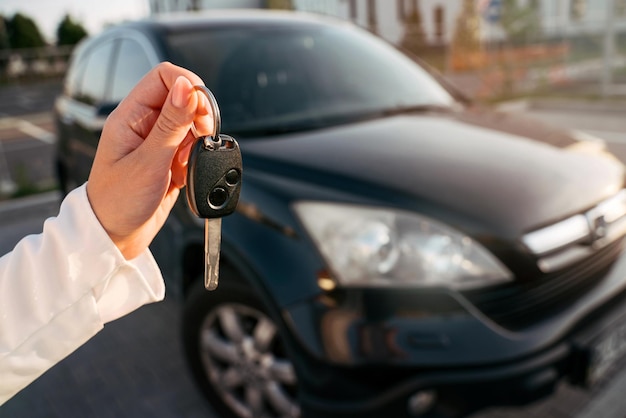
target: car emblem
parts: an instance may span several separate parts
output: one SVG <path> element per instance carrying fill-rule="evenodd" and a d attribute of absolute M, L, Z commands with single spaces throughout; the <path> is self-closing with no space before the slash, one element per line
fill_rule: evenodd
<path fill-rule="evenodd" d="M 608 232 L 608 224 L 604 216 L 605 215 L 598 215 L 588 214 L 587 217 L 590 229 L 590 235 L 592 243 L 593 244 L 606 237 Z"/>

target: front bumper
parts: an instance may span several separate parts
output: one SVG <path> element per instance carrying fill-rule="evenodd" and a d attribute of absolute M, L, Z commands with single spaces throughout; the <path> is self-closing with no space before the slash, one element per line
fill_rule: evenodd
<path fill-rule="evenodd" d="M 540 353 L 505 364 L 472 367 L 423 370 L 412 370 L 413 375 L 389 384 L 386 388 L 375 391 L 363 397 L 343 399 L 341 390 L 334 388 L 323 395 L 304 392 L 300 398 L 305 417 L 379 417 L 383 416 L 404 417 L 423 416 L 411 411 L 412 400 L 421 393 L 434 393 L 436 398 L 430 413 L 440 410 L 463 415 L 487 406 L 506 405 L 523 405 L 551 394 L 560 381 L 566 380 L 570 383 L 586 387 L 596 384 L 610 375 L 612 365 L 618 364 L 626 349 L 626 344 L 622 344 L 606 359 L 593 357 L 607 355 L 606 350 L 596 351 L 597 347 L 606 347 L 605 342 L 613 343 L 611 336 L 623 337 L 626 326 L 626 298 L 620 297 L 613 306 L 557 344 Z M 368 370 L 372 380 L 384 381 L 395 367 L 373 367 Z M 337 375 L 350 376 L 355 370 L 340 370 Z M 601 367 L 600 375 L 593 375 L 596 367 Z M 338 379 L 345 386 L 347 381 Z"/>
<path fill-rule="evenodd" d="M 408 290 L 351 290 L 342 294 L 324 295 L 311 302 L 292 306 L 283 312 L 299 347 L 305 347 L 311 360 L 305 368 L 308 378 L 302 382 L 302 406 L 312 416 L 405 416 L 412 397 L 425 391 L 436 391 L 439 403 L 462 406 L 466 411 L 487 405 L 524 403 L 550 393 L 558 381 L 566 378 L 575 383 L 586 385 L 592 377 L 588 370 L 590 366 L 605 368 L 619 359 L 626 349 L 615 342 L 626 334 L 626 303 L 622 303 L 626 280 L 626 256 L 622 254 L 599 284 L 575 304 L 532 327 L 512 332 L 497 325 L 457 294 L 443 290 L 422 291 Z"/>

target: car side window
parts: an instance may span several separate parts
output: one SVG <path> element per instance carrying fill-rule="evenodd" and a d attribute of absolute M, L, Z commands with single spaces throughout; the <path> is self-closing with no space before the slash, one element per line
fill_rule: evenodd
<path fill-rule="evenodd" d="M 74 96 L 78 100 L 92 105 L 104 102 L 107 86 L 109 69 L 114 48 L 115 43 L 113 40 L 104 42 L 93 47 L 86 58 L 84 72 L 78 82 L 79 86 Z"/>
<path fill-rule="evenodd" d="M 111 103 L 119 103 L 132 89 L 145 74 L 150 71 L 152 65 L 143 46 L 133 39 L 123 39 L 122 41 L 114 64 L 111 90 L 108 99 Z"/>
<path fill-rule="evenodd" d="M 80 85 L 86 64 L 87 58 L 84 54 L 76 56 L 68 69 L 67 74 L 64 85 L 64 92 L 66 96 L 74 98 L 78 97 L 78 92 L 80 88 Z"/>

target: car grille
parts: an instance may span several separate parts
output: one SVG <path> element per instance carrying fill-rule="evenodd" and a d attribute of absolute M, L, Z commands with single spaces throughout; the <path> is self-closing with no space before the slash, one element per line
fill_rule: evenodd
<path fill-rule="evenodd" d="M 626 188 L 585 212 L 575 215 L 556 223 L 528 233 L 522 237 L 521 242 L 527 247 L 530 252 L 538 257 L 538 268 L 545 273 L 550 273 L 569 266 L 582 259 L 586 259 L 598 250 L 623 237 L 626 233 Z"/>
<path fill-rule="evenodd" d="M 488 288 L 463 291 L 463 295 L 483 313 L 493 321 L 510 330 L 519 330 L 530 326 L 562 311 L 584 295 L 601 281 L 623 248 L 623 240 L 618 240 L 597 251 L 591 256 L 556 272 L 546 274 L 531 280 L 521 280 L 511 283 Z"/>

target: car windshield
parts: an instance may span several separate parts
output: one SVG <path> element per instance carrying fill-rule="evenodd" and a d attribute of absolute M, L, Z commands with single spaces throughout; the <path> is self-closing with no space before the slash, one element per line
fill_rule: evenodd
<path fill-rule="evenodd" d="M 169 33 L 168 38 L 169 48 L 178 62 L 200 75 L 215 95 L 220 107 L 222 122 L 222 132 L 240 136 L 268 135 L 314 129 L 407 111 L 449 107 L 456 101 L 431 75 L 409 58 L 373 35 L 342 27 L 304 26 L 275 28 L 241 27 L 204 29 Z"/>

